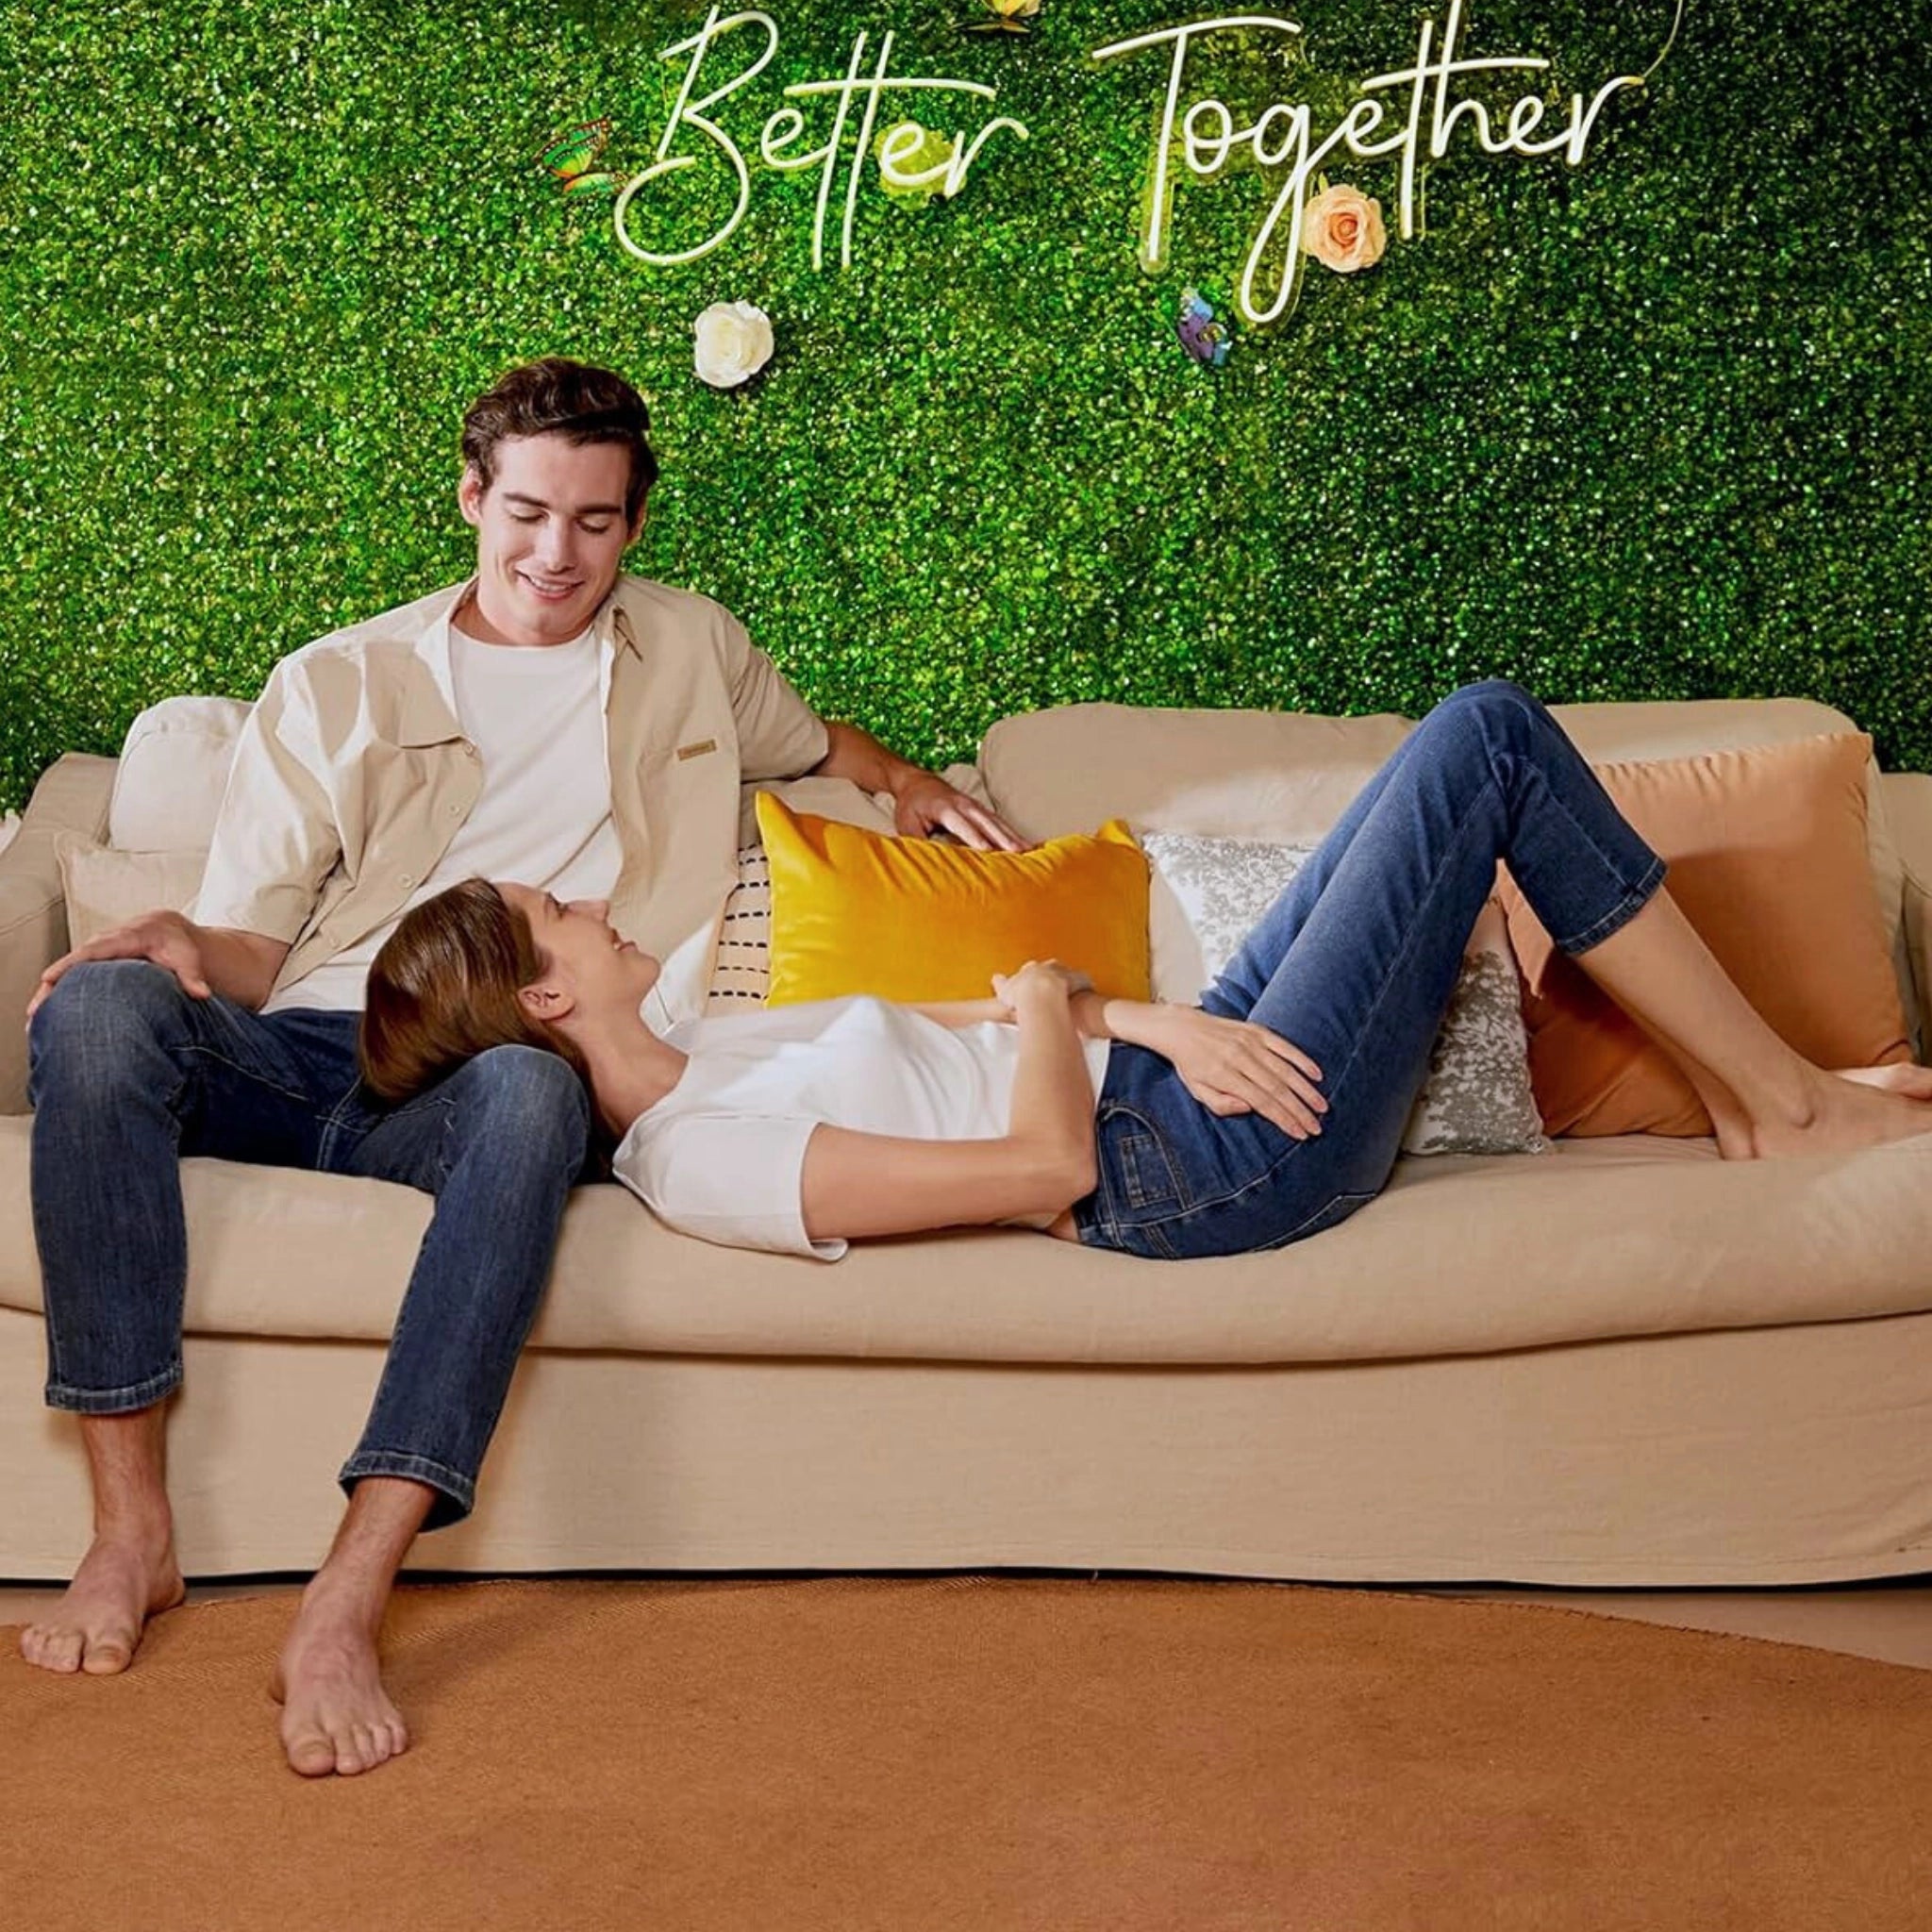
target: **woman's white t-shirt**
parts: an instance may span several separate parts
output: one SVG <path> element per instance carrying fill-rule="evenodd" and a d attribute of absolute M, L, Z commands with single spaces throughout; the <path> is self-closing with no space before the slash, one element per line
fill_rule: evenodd
<path fill-rule="evenodd" d="M 806 1145 L 820 1124 L 908 1140 L 983 1140 L 1007 1135 L 1019 1054 L 1018 1028 L 995 1022 L 957 1028 L 876 998 L 858 996 L 684 1022 L 663 1037 L 689 1058 L 677 1085 L 632 1124 L 613 1157 L 613 1174 L 671 1226 L 710 1241 L 836 1260 L 846 1252 L 843 1240 L 812 1241 L 804 1228 L 801 1190 Z M 1108 1041 L 1082 1042 L 1096 1100 L 1106 1073 Z"/>

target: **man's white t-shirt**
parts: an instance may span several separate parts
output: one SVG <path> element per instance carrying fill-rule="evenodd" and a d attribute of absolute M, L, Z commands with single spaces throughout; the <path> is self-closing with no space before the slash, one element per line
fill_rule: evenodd
<path fill-rule="evenodd" d="M 604 709 L 606 679 L 603 652 L 592 630 L 558 646 L 516 646 L 484 643 L 449 625 L 450 695 L 459 725 L 479 755 L 484 783 L 477 801 L 437 865 L 410 894 L 403 912 L 471 876 L 521 882 L 552 892 L 559 900 L 608 897 L 621 867 L 621 848 L 611 811 Z M 398 915 L 275 994 L 262 1008 L 266 1013 L 291 1007 L 360 1010 L 370 964 L 403 915 Z"/>
<path fill-rule="evenodd" d="M 613 1157 L 613 1174 L 674 1228 L 714 1242 L 837 1260 L 847 1249 L 843 1240 L 812 1241 L 805 1230 L 800 1190 L 807 1142 L 820 1124 L 909 1140 L 989 1140 L 1008 1134 L 1019 1051 L 1018 1028 L 993 1022 L 958 1029 L 876 998 L 857 996 L 681 1023 L 663 1037 L 690 1058 L 675 1088 L 633 1123 Z M 1108 1057 L 1107 1040 L 1082 1042 L 1097 1103 Z"/>

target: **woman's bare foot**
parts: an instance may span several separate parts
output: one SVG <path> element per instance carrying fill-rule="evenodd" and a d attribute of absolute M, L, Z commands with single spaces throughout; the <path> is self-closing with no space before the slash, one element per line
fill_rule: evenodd
<path fill-rule="evenodd" d="M 1752 1119 L 1744 1148 L 1735 1152 L 1721 1140 L 1720 1150 L 1729 1158 L 1840 1152 L 1932 1134 L 1932 1070 L 1907 1065 L 1829 1072 L 1807 1068 L 1806 1103 L 1795 1116 Z"/>
<path fill-rule="evenodd" d="M 382 1690 L 376 1642 L 380 1605 L 373 1618 L 363 1592 L 335 1589 L 325 1576 L 319 1576 L 307 1590 L 271 1685 L 271 1694 L 284 1706 L 279 1734 L 291 1768 L 304 1776 L 355 1775 L 375 1768 L 408 1748 L 408 1733 L 400 1713 Z"/>
<path fill-rule="evenodd" d="M 1932 1068 L 1907 1061 L 1869 1067 L 1836 1070 L 1838 1078 L 1904 1095 L 1916 1101 L 1932 1101 Z"/>
<path fill-rule="evenodd" d="M 186 1593 L 169 1531 L 98 1533 L 54 1612 L 22 1631 L 20 1650 L 26 1662 L 58 1674 L 114 1674 L 128 1669 L 148 1619 L 181 1603 Z"/>

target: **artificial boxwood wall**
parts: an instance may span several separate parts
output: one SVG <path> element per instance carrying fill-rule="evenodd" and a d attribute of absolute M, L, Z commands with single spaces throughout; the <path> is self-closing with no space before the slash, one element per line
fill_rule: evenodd
<path fill-rule="evenodd" d="M 1207 15 L 1173 0 L 1046 0 L 1024 32 L 992 32 L 989 0 L 769 0 L 780 38 L 771 65 L 711 112 L 749 157 L 750 208 L 728 242 L 685 267 L 647 269 L 616 244 L 612 201 L 540 165 L 564 129 L 608 117 L 607 145 L 563 165 L 626 177 L 650 164 L 686 70 L 659 52 L 705 25 L 705 8 L 583 0 L 148 0 L 51 8 L 6 0 L 0 18 L 8 162 L 0 202 L 0 431 L 9 503 L 0 525 L 0 805 L 15 805 L 61 748 L 112 751 L 136 709 L 171 691 L 253 692 L 275 658 L 311 637 L 463 575 L 472 544 L 453 508 L 456 423 L 464 401 L 514 359 L 562 351 L 621 367 L 650 397 L 666 472 L 632 567 L 722 597 L 819 705 L 931 761 L 967 755 L 996 715 L 1073 698 L 1413 712 L 1473 675 L 1512 675 L 1553 699 L 1809 693 L 1874 728 L 1888 763 L 1932 768 L 1932 681 L 1924 674 L 1927 341 L 1932 226 L 1917 9 L 1834 0 L 1689 0 L 1677 42 L 1647 85 L 1608 100 L 1581 164 L 1480 153 L 1467 125 L 1424 179 L 1424 235 L 1395 234 L 1396 161 L 1335 159 L 1323 172 L 1380 198 L 1391 231 L 1381 264 L 1346 277 L 1309 261 L 1294 312 L 1268 329 L 1239 328 L 1224 367 L 1197 367 L 1174 336 L 1184 285 L 1227 310 L 1246 248 L 1279 183 L 1245 166 L 1175 188 L 1170 270 L 1150 277 L 1135 260 L 1168 53 L 1091 60 L 1103 43 Z M 824 270 L 810 261 L 819 174 L 762 166 L 757 135 L 791 83 L 843 75 L 859 31 L 895 34 L 892 73 L 980 81 L 998 98 L 902 92 L 881 113 L 971 132 L 994 112 L 1027 125 L 990 139 L 954 198 L 888 197 L 869 166 L 857 194 L 851 268 L 836 267 L 846 175 L 831 188 Z M 1361 78 L 1413 63 L 1424 9 L 1393 0 L 1307 0 L 1297 23 L 1196 42 L 1180 101 L 1307 102 L 1317 139 L 1347 110 Z M 1474 0 L 1460 25 L 1464 56 L 1543 55 L 1552 99 L 1646 68 L 1671 31 L 1671 0 Z M 705 158 L 633 204 L 635 233 L 666 250 L 714 228 L 736 190 L 719 148 L 687 126 L 675 147 Z M 774 320 L 777 355 L 746 389 L 716 392 L 691 373 L 692 317 L 718 299 L 758 302 Z M 757 51 L 751 24 L 712 47 L 707 91 Z M 1500 109 L 1533 83 L 1514 74 L 1460 87 Z"/>

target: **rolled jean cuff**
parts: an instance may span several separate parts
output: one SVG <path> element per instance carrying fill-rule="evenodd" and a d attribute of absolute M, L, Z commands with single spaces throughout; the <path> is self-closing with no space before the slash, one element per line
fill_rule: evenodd
<path fill-rule="evenodd" d="M 1604 915 L 1577 935 L 1555 940 L 1558 949 L 1566 955 L 1575 955 L 1592 948 L 1611 937 L 1641 910 L 1664 881 L 1668 870 L 1664 860 L 1653 855 L 1649 865 L 1640 880 Z"/>
<path fill-rule="evenodd" d="M 81 1389 L 50 1379 L 45 1386 L 44 1400 L 48 1407 L 86 1415 L 109 1415 L 134 1412 L 154 1406 L 172 1394 L 183 1379 L 183 1363 L 178 1354 L 163 1371 L 139 1383 L 106 1391 Z"/>
<path fill-rule="evenodd" d="M 425 1530 L 444 1527 L 461 1521 L 471 1513 L 475 1501 L 475 1479 L 433 1459 L 401 1451 L 369 1450 L 356 1453 L 340 1472 L 339 1481 L 346 1494 L 353 1494 L 356 1484 L 364 1477 L 380 1476 L 414 1481 L 438 1492 L 423 1526 Z"/>

